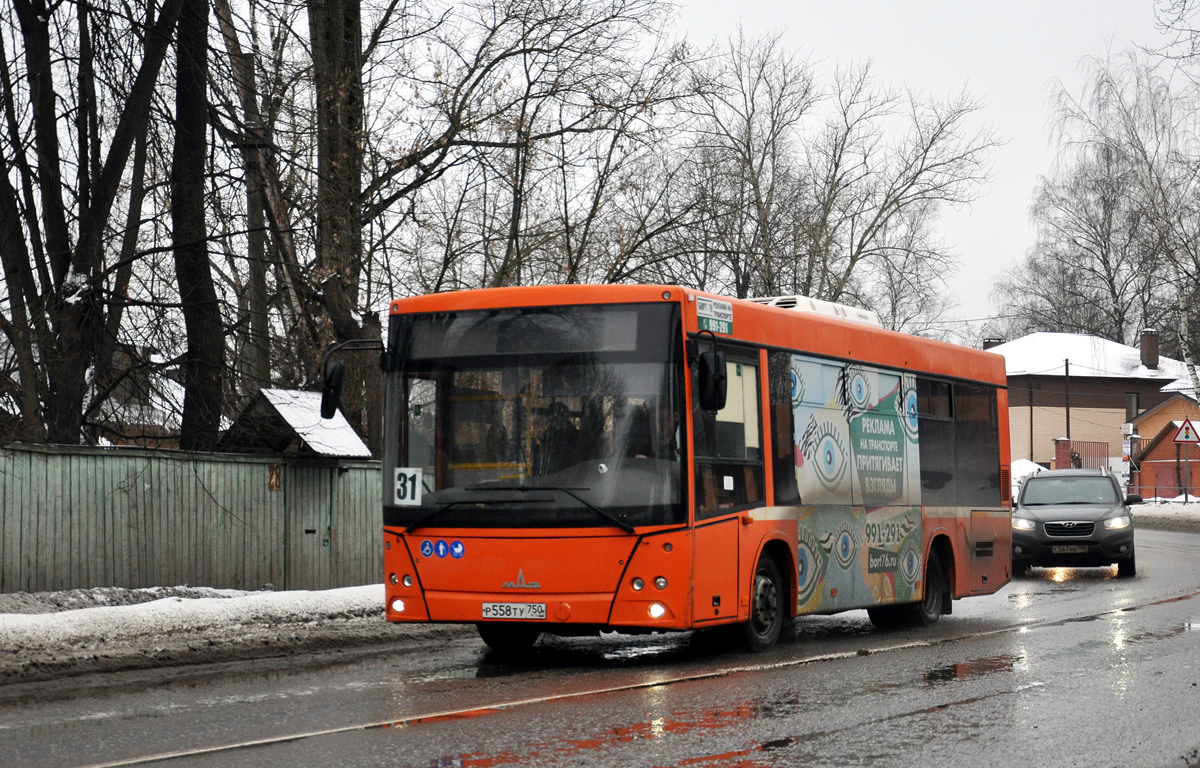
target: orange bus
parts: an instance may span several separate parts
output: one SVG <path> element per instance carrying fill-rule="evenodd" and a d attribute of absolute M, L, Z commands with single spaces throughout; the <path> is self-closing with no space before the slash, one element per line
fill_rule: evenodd
<path fill-rule="evenodd" d="M 392 622 L 474 622 L 486 645 L 509 652 L 530 648 L 542 634 L 642 633 L 740 624 L 750 649 L 768 650 L 794 616 L 866 609 L 874 624 L 931 623 L 951 611 L 952 599 L 994 592 L 1010 580 L 1010 483 L 1005 365 L 999 355 L 881 329 L 839 309 L 840 317 L 786 306 L 797 302 L 732 299 L 679 286 L 572 286 L 508 287 L 393 300 L 383 366 L 386 383 L 383 516 L 386 617 Z"/>

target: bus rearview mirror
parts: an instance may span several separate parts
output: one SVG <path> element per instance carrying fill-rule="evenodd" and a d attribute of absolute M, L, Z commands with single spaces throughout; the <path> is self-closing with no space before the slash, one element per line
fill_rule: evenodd
<path fill-rule="evenodd" d="M 344 371 L 344 365 L 340 362 L 333 362 L 326 369 L 324 378 L 320 411 L 322 419 L 331 419 L 337 412 L 340 402 Z"/>
<path fill-rule="evenodd" d="M 727 392 L 726 361 L 724 352 L 718 351 L 709 351 L 700 354 L 698 364 L 698 384 L 700 407 L 707 411 L 719 411 L 725 407 Z"/>

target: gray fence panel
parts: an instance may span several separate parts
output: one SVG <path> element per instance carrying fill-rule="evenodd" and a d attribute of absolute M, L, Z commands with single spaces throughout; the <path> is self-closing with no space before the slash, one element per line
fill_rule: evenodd
<path fill-rule="evenodd" d="M 293 466 L 284 466 L 282 480 L 288 507 L 288 521 L 289 559 L 285 589 L 318 589 L 323 584 L 332 584 L 329 573 L 331 520 L 330 497 L 330 474 L 336 474 L 336 468 L 324 467 L 303 471 Z"/>
<path fill-rule="evenodd" d="M 378 463 L 317 461 L 296 458 L 192 454 L 183 452 L 77 447 L 7 446 L 0 455 L 0 591 L 42 591 L 105 586 L 136 587 L 183 584 L 256 590 L 269 583 L 281 588 L 321 589 L 379 582 L 383 575 Z M 270 490 L 271 465 L 280 466 L 281 483 L 278 490 Z"/>
<path fill-rule="evenodd" d="M 359 467 L 349 469 L 336 480 L 333 534 L 331 545 L 333 578 L 336 583 L 346 584 L 373 583 L 382 579 L 382 526 L 379 483 L 380 476 L 377 470 Z M 363 541 L 370 543 L 365 547 L 361 545 Z"/>

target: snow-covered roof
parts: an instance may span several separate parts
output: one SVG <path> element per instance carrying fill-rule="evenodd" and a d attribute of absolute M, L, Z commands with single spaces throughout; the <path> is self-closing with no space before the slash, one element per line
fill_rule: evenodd
<path fill-rule="evenodd" d="M 351 426 L 340 409 L 328 420 L 322 419 L 320 414 L 321 394 L 317 392 L 277 389 L 261 389 L 261 393 L 287 423 L 313 451 L 319 454 L 333 456 L 370 458 L 370 451 Z"/>
<path fill-rule="evenodd" d="M 1197 399 L 1190 376 L 1186 375 L 1162 387 L 1160 391 L 1171 393 L 1179 393 L 1195 400 Z"/>
<path fill-rule="evenodd" d="M 1175 379 L 1186 374 L 1183 362 L 1160 356 L 1158 368 L 1148 368 L 1142 364 L 1139 349 L 1095 336 L 1079 334 L 1039 332 L 993 347 L 989 351 L 1005 356 L 1007 376 L 1030 375 L 1065 376 L 1065 361 L 1070 361 L 1070 375 L 1080 377 L 1103 377 L 1149 379 Z"/>

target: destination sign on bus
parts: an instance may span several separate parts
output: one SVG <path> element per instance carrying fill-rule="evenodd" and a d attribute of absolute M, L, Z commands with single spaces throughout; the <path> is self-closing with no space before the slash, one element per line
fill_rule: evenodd
<path fill-rule="evenodd" d="M 699 329 L 729 335 L 733 333 L 733 308 L 730 302 L 703 297 L 696 297 L 696 303 Z"/>

